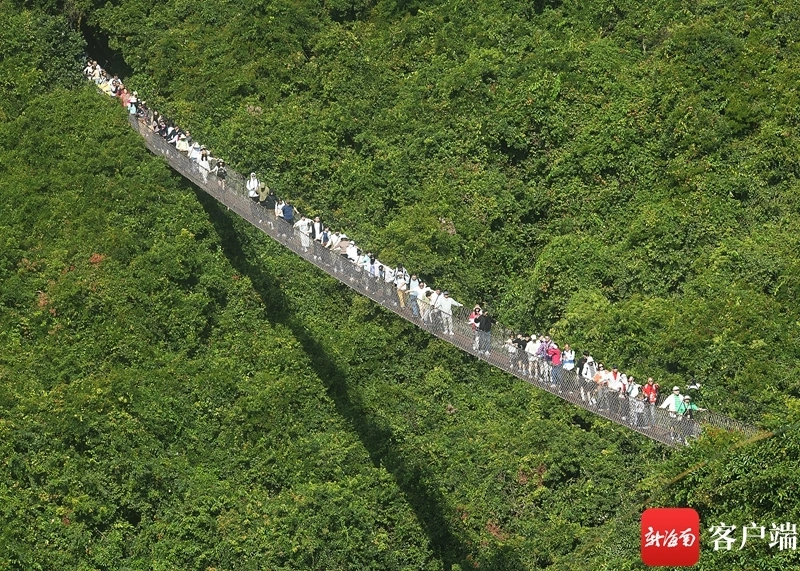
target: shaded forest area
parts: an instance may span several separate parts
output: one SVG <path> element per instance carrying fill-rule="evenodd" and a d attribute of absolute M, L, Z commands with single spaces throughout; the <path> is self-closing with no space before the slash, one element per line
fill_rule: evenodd
<path fill-rule="evenodd" d="M 638 569 L 638 515 L 645 505 L 689 505 L 699 510 L 705 524 L 797 521 L 798 326 L 797 46 L 798 6 L 763 3 L 481 3 L 217 2 L 23 3 L 1 0 L 6 24 L 0 32 L 0 474 L 0 569 Z M 703 381 L 703 404 L 776 431 L 771 439 L 737 446 L 730 435 L 716 434 L 677 454 L 514 381 L 414 330 L 285 253 L 173 175 L 127 128 L 123 111 L 81 83 L 82 26 L 102 30 L 133 71 L 127 82 L 244 171 L 259 170 L 277 190 L 378 249 L 387 262 L 402 262 L 467 299 L 485 300 L 509 324 L 544 330 L 668 385 L 694 377 Z M 756 543 L 737 553 L 705 551 L 698 569 L 786 569 L 799 558 Z"/>

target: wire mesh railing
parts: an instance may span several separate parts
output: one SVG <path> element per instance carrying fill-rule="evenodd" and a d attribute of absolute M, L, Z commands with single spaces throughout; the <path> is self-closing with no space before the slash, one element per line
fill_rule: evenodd
<path fill-rule="evenodd" d="M 348 259 L 342 250 L 333 251 L 275 215 L 273 210 L 248 197 L 245 178 L 230 168 L 224 180 L 205 170 L 150 129 L 145 121 L 131 114 L 130 124 L 144 139 L 151 152 L 164 157 L 171 167 L 219 202 L 298 255 L 347 286 L 428 332 L 470 354 L 572 404 L 669 446 L 680 446 L 699 436 L 706 426 L 753 436 L 759 432 L 756 428 L 725 416 L 708 411 L 698 411 L 682 415 L 671 413 L 656 406 L 580 377 L 576 369 L 567 370 L 560 366 L 553 367 L 545 361 L 529 356 L 523 351 L 509 352 L 505 341 L 514 333 L 496 322 L 488 332 L 476 331 L 468 321 L 469 307 L 457 307 L 450 313 L 432 308 L 405 291 L 398 290 L 393 283 L 381 280 Z"/>

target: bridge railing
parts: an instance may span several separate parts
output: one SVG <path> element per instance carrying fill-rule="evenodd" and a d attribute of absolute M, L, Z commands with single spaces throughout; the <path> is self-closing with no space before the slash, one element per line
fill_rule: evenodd
<path fill-rule="evenodd" d="M 629 428 L 649 438 L 671 446 L 679 446 L 698 436 L 706 425 L 751 436 L 759 432 L 756 428 L 727 417 L 707 411 L 694 413 L 693 418 L 672 415 L 666 411 L 595 385 L 580 378 L 575 370 L 569 371 L 538 361 L 528 363 L 525 353 L 509 354 L 505 342 L 514 332 L 495 322 L 490 335 L 479 336 L 468 322 L 469 307 L 456 307 L 451 316 L 435 310 L 428 311 L 405 292 L 399 292 L 394 285 L 375 278 L 341 254 L 331 251 L 302 233 L 248 196 L 243 176 L 229 168 L 225 182 L 200 169 L 198 163 L 192 161 L 151 130 L 145 122 L 130 116 L 131 125 L 144 139 L 151 152 L 164 157 L 170 166 L 225 206 L 298 255 L 347 286 L 439 338 L 521 379 L 592 413 Z"/>

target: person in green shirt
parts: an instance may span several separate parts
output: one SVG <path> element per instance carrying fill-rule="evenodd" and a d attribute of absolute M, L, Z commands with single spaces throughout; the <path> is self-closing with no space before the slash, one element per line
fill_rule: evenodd
<path fill-rule="evenodd" d="M 692 437 L 697 437 L 700 433 L 700 426 L 694 419 L 694 413 L 700 411 L 704 411 L 708 409 L 700 408 L 694 404 L 690 396 L 683 396 L 682 400 L 677 404 L 676 411 L 679 420 L 680 430 L 679 438 L 684 444 L 688 444 L 688 439 Z"/>
<path fill-rule="evenodd" d="M 682 401 L 678 403 L 676 409 L 676 413 L 681 416 L 691 419 L 693 416 L 694 412 L 708 410 L 706 409 L 700 408 L 692 402 L 691 396 L 684 396 Z"/>

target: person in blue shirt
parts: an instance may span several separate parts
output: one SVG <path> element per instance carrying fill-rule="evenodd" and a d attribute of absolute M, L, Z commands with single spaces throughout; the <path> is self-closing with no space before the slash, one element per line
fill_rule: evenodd
<path fill-rule="evenodd" d="M 284 221 L 293 225 L 293 220 L 294 210 L 292 205 L 287 201 L 282 208 L 282 213 Z"/>

